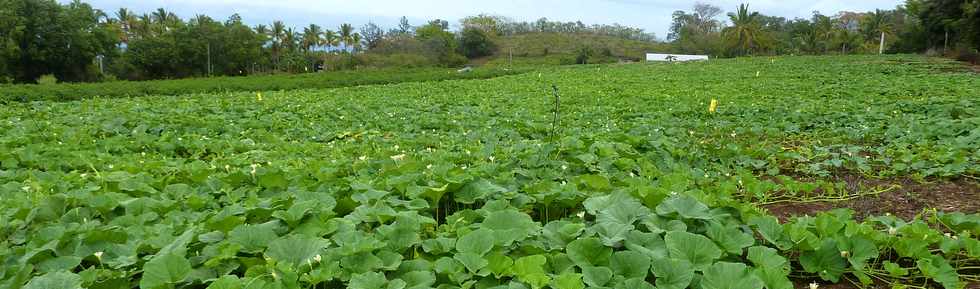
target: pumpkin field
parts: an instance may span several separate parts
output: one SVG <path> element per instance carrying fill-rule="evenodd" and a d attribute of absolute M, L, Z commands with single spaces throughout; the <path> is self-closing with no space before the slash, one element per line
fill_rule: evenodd
<path fill-rule="evenodd" d="M 378 81 L 265 89 L 261 85 L 183 94 L 120 96 L 91 83 L 82 97 L 33 95 L 20 98 L 9 91 L 0 109 L 0 288 L 190 288 L 515 289 L 654 288 L 659 289 L 978 288 L 980 273 L 980 76 L 957 62 L 912 55 L 883 56 L 755 57 L 688 63 L 628 63 L 530 68 L 478 77 L 443 76 L 431 81 L 384 72 L 404 81 Z"/>

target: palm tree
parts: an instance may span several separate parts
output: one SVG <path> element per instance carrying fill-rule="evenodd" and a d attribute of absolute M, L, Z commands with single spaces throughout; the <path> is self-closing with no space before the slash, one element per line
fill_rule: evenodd
<path fill-rule="evenodd" d="M 134 37 L 134 27 L 138 20 L 135 14 L 134 14 L 125 8 L 120 8 L 116 13 L 116 18 L 118 22 L 119 27 L 122 33 L 121 41 L 124 43 L 129 43 L 130 38 Z"/>
<path fill-rule="evenodd" d="M 328 29 L 323 32 L 322 43 L 320 44 L 329 48 L 332 48 L 338 45 L 339 45 L 339 40 L 340 38 L 338 34 L 334 31 Z"/>
<path fill-rule="evenodd" d="M 733 25 L 726 28 L 723 32 L 724 37 L 729 40 L 730 46 L 735 49 L 737 54 L 747 54 L 755 52 L 755 50 L 764 47 L 768 37 L 759 20 L 761 16 L 758 12 L 749 12 L 747 4 L 740 4 L 736 13 L 729 13 L 728 15 Z"/>
<path fill-rule="evenodd" d="M 817 40 L 823 43 L 824 52 L 825 54 L 832 45 L 833 47 L 833 43 L 835 35 L 835 31 L 833 21 L 830 17 L 823 15 L 818 14 L 814 16 L 813 23 L 814 27 L 814 31 Z"/>
<path fill-rule="evenodd" d="M 353 49 L 355 53 L 360 50 L 362 42 L 362 35 L 359 33 L 354 33 L 351 38 L 353 45 Z"/>
<path fill-rule="evenodd" d="M 339 32 L 340 41 L 344 43 L 344 49 L 345 51 L 349 50 L 352 45 L 353 41 L 354 27 L 350 24 L 345 23 L 340 26 Z"/>
<path fill-rule="evenodd" d="M 268 32 L 270 38 L 272 42 L 271 47 L 273 58 L 274 63 L 277 69 L 279 68 L 280 58 L 283 46 L 283 41 L 284 35 L 286 30 L 285 25 L 282 21 L 273 21 L 271 28 Z"/>
<path fill-rule="evenodd" d="M 878 9 L 867 14 L 861 22 L 862 32 L 864 34 L 867 44 L 872 47 L 880 45 L 879 52 L 880 54 L 884 49 L 884 44 L 886 36 L 890 36 L 893 32 L 893 28 L 890 22 L 890 15 L 885 11 Z"/>
<path fill-rule="evenodd" d="M 302 48 L 307 51 L 311 51 L 313 47 L 320 45 L 322 42 L 322 35 L 323 33 L 322 28 L 315 24 L 310 24 L 308 27 L 304 28 L 302 39 Z"/>
<path fill-rule="evenodd" d="M 861 35 L 857 33 L 845 28 L 846 29 L 839 29 L 835 32 L 834 39 L 837 44 L 837 46 L 841 47 L 841 54 L 847 54 L 850 48 L 852 48 L 860 43 Z"/>
<path fill-rule="evenodd" d="M 301 38 L 298 32 L 294 28 L 290 27 L 290 28 L 286 29 L 283 39 L 283 47 L 289 52 L 295 51 L 297 49 L 298 41 Z"/>

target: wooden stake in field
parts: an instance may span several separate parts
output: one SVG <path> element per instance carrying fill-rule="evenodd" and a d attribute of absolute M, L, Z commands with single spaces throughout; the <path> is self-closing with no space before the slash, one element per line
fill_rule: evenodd
<path fill-rule="evenodd" d="M 883 54 L 884 47 L 885 41 L 885 33 L 883 32 L 881 32 L 880 43 L 879 51 L 879 55 Z"/>

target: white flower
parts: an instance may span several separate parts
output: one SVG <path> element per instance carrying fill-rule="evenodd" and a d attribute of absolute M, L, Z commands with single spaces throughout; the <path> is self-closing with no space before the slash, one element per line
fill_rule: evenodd
<path fill-rule="evenodd" d="M 114 165 L 110 164 L 108 166 L 109 169 L 113 169 L 114 167 Z"/>
<path fill-rule="evenodd" d="M 489 158 L 488 158 L 490 162 L 494 162 L 495 159 L 494 156 L 489 156 Z"/>
<path fill-rule="evenodd" d="M 810 283 L 809 285 L 809 289 L 817 289 L 819 288 L 819 284 L 815 282 L 814 283 Z"/>
<path fill-rule="evenodd" d="M 105 252 L 99 251 L 97 253 L 96 251 L 93 255 L 101 262 L 102 257 L 104 253 Z"/>
<path fill-rule="evenodd" d="M 888 232 L 889 235 L 896 235 L 898 230 L 896 229 L 898 228 L 893 227 L 889 227 Z"/>
<path fill-rule="evenodd" d="M 430 164 L 426 166 L 426 169 L 432 170 L 430 169 L 434 166 L 431 164 Z"/>
<path fill-rule="evenodd" d="M 360 156 L 358 159 L 362 161 L 366 160 L 366 156 Z"/>
<path fill-rule="evenodd" d="M 29 192 L 31 188 L 30 186 L 23 186 L 21 189 L 26 192 Z"/>
<path fill-rule="evenodd" d="M 562 165 L 561 168 L 563 170 L 567 170 L 567 166 L 566 165 Z"/>
<path fill-rule="evenodd" d="M 585 213 L 584 211 L 580 212 L 575 215 L 578 216 L 580 218 L 584 219 Z"/>
<path fill-rule="evenodd" d="M 406 155 L 405 154 L 399 154 L 401 155 L 396 155 L 389 157 L 394 161 L 400 161 L 404 159 Z"/>
<path fill-rule="evenodd" d="M 317 255 L 313 257 L 313 260 L 318 263 L 320 263 L 322 260 L 322 256 L 318 254 Z"/>
<path fill-rule="evenodd" d="M 848 258 L 849 254 L 849 252 L 847 251 L 840 251 L 840 256 L 843 258 Z"/>
<path fill-rule="evenodd" d="M 396 145 L 392 148 L 397 151 L 398 149 L 399 151 L 399 145 Z"/>
<path fill-rule="evenodd" d="M 84 179 L 85 177 L 86 179 L 88 175 L 87 173 L 84 173 L 80 174 L 80 177 Z"/>

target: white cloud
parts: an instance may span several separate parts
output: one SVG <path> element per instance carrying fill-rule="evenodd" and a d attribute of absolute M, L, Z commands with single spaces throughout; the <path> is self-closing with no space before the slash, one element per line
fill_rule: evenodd
<path fill-rule="evenodd" d="M 580 20 L 586 23 L 616 23 L 643 28 L 662 37 L 666 35 L 672 12 L 676 10 L 689 10 L 696 1 L 644 0 L 470 0 L 355 0 L 217 0 L 211 1 L 189 0 L 147 0 L 137 1 L 115 0 L 87 0 L 97 8 L 112 11 L 120 7 L 126 7 L 145 12 L 161 7 L 174 11 L 184 18 L 197 14 L 205 14 L 221 19 L 238 12 L 249 23 L 267 23 L 279 18 L 296 27 L 314 23 L 331 28 L 347 21 L 359 25 L 371 20 L 385 26 L 394 26 L 400 16 L 407 16 L 416 24 L 429 19 L 441 18 L 453 22 L 465 16 L 486 13 L 505 16 L 518 20 L 532 21 L 543 16 L 553 20 L 572 21 Z M 905 1 L 901 0 L 705 0 L 700 2 L 716 5 L 730 12 L 740 3 L 747 2 L 751 9 L 765 14 L 793 18 L 799 17 L 808 18 L 814 10 L 832 14 L 842 10 L 853 11 L 870 11 L 876 8 L 891 9 Z"/>

